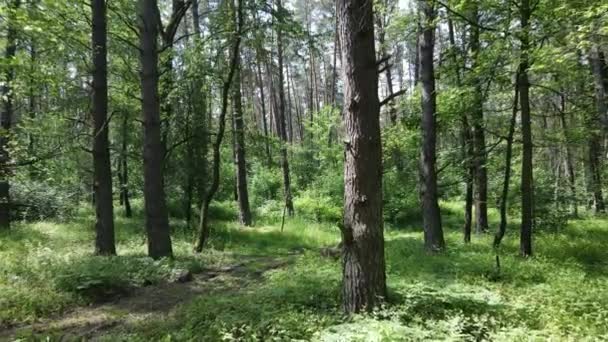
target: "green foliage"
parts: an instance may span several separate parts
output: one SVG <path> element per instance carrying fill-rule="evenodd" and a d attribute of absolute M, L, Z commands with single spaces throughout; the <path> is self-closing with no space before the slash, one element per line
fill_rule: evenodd
<path fill-rule="evenodd" d="M 608 241 L 604 220 L 574 220 L 557 234 L 539 232 L 536 239 L 537 257 L 524 261 L 518 257 L 517 224 L 511 225 L 500 252 L 501 268 L 496 271 L 495 252 L 491 246 L 491 236 L 475 235 L 471 245 L 462 245 L 460 229 L 455 229 L 462 219 L 461 203 L 449 202 L 442 205 L 446 224 L 449 249 L 443 254 L 430 257 L 423 251 L 420 230 L 388 229 L 386 233 L 386 251 L 389 303 L 369 315 L 343 317 L 340 308 L 340 262 L 321 256 L 318 247 L 335 245 L 339 239 L 338 228 L 299 219 L 287 219 L 284 232 L 280 232 L 280 221 L 250 229 L 237 228 L 230 222 L 218 221 L 210 242 L 211 249 L 199 257 L 189 256 L 189 241 L 175 237 L 177 259 L 154 261 L 142 256 L 145 248 L 141 243 L 140 219 L 119 220 L 119 257 L 99 257 L 90 255 L 88 246 L 81 246 L 91 235 L 82 225 L 90 224 L 90 210 L 79 210 L 82 221 L 71 224 L 40 223 L 20 225 L 14 232 L 0 237 L 1 274 L 5 275 L 0 283 L 1 316 L 3 323 L 29 321 L 54 314 L 73 306 L 124 295 L 137 287 L 170 280 L 178 270 L 187 269 L 198 272 L 208 265 L 237 263 L 255 255 L 265 257 L 220 281 L 209 281 L 209 289 L 177 309 L 170 318 L 154 315 L 132 326 L 109 331 L 108 339 L 117 338 L 137 341 L 158 340 L 312 340 L 316 341 L 487 340 L 505 341 L 602 339 L 608 337 L 608 296 L 598 289 L 608 286 L 608 267 L 605 245 Z"/>
<path fill-rule="evenodd" d="M 342 217 L 342 206 L 335 199 L 320 193 L 314 190 L 309 190 L 304 192 L 300 192 L 298 196 L 294 200 L 294 205 L 298 211 L 298 216 L 307 219 L 318 222 L 327 222 L 336 223 L 341 221 Z"/>
<path fill-rule="evenodd" d="M 12 206 L 16 209 L 12 213 L 13 219 L 22 220 L 32 220 L 57 219 L 64 220 L 70 218 L 78 204 L 75 200 L 74 195 L 61 188 L 56 187 L 51 184 L 43 182 L 27 181 L 29 182 L 12 182 L 11 187 Z"/>
<path fill-rule="evenodd" d="M 251 173 L 249 180 L 249 187 L 251 203 L 254 208 L 257 207 L 262 206 L 266 200 L 280 198 L 282 195 L 282 179 L 281 170 L 278 168 L 270 168 L 256 163 Z"/>

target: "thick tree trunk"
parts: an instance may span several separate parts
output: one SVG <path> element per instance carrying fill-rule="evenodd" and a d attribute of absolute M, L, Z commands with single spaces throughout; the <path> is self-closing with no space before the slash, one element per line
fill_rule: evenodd
<path fill-rule="evenodd" d="M 2 107 L 0 114 L 0 125 L 3 131 L 0 135 L 0 230 L 5 230 L 10 228 L 10 181 L 9 183 L 10 171 L 7 165 L 10 161 L 10 157 L 8 149 L 9 137 L 14 114 L 13 101 L 14 94 L 12 90 L 12 86 L 15 76 L 14 64 L 9 63 L 4 76 L 4 82 L 1 95 Z M 13 0 L 9 3 L 7 23 L 6 48 L 4 56 L 6 61 L 11 62 L 15 57 L 17 46 L 17 35 L 16 12 L 21 4 L 21 0 Z"/>
<path fill-rule="evenodd" d="M 339 32 L 341 40 L 345 104 L 344 102 L 344 123 L 346 134 L 344 177 L 345 186 L 344 209 L 344 221 L 342 229 L 343 253 L 343 305 L 346 312 L 351 313 L 372 309 L 380 304 L 387 296 L 386 288 L 382 204 L 382 153 L 379 118 L 378 79 L 376 67 L 372 2 L 363 0 L 338 0 L 338 11 L 340 18 Z"/>
<path fill-rule="evenodd" d="M 419 43 L 420 79 L 422 86 L 422 120 L 421 124 L 422 130 L 422 149 L 420 159 L 421 190 L 425 248 L 429 253 L 443 250 L 445 246 L 441 220 L 441 215 L 438 203 L 438 195 L 436 165 L 436 95 L 434 69 L 434 29 L 435 11 L 432 0 L 418 0 L 419 8 L 421 15 Z"/>
<path fill-rule="evenodd" d="M 509 126 L 509 129 L 507 137 L 507 142 L 505 160 L 505 169 L 502 193 L 500 200 L 500 221 L 499 228 L 494 237 L 493 244 L 493 248 L 498 248 L 505 234 L 508 221 L 507 212 L 507 203 L 511 173 L 512 151 L 515 129 L 519 99 L 519 84 L 518 79 L 520 75 L 516 75 L 515 93 L 514 94 L 512 114 Z"/>
<path fill-rule="evenodd" d="M 529 94 L 529 82 L 528 78 L 529 58 L 529 21 L 531 14 L 529 4 L 529 0 L 522 0 L 519 7 L 522 32 L 520 39 L 520 59 L 518 83 L 521 109 L 521 121 L 522 129 L 523 151 L 521 175 L 521 221 L 520 244 L 520 254 L 525 257 L 532 256 L 533 203 L 534 194 L 533 181 L 533 150 Z"/>
<path fill-rule="evenodd" d="M 472 114 L 474 153 L 475 177 L 474 197 L 475 201 L 475 229 L 476 233 L 481 233 L 488 230 L 487 201 L 487 178 L 485 130 L 483 110 L 483 99 L 482 80 L 479 70 L 472 70 L 476 77 L 473 77 L 474 87 L 474 91 L 472 107 Z M 473 62 L 473 68 L 479 67 L 480 40 L 479 42 L 480 28 L 476 25 L 470 25 L 471 29 L 470 36 L 470 46 Z M 479 14 L 476 4 L 471 14 L 473 21 L 477 24 Z"/>
<path fill-rule="evenodd" d="M 283 174 L 284 197 L 286 210 L 289 216 L 294 216 L 294 210 L 291 190 L 290 171 L 286 143 L 288 142 L 286 128 L 285 101 L 284 86 L 283 63 L 283 36 L 281 22 L 277 27 L 277 45 L 278 65 L 279 83 L 278 87 L 279 103 L 279 108 L 277 118 L 278 122 L 277 127 L 281 143 L 280 156 L 281 154 L 281 163 Z M 277 0 L 277 9 L 280 13 L 283 9 L 281 0 Z"/>
<path fill-rule="evenodd" d="M 236 179 L 237 198 L 239 206 L 239 218 L 242 225 L 251 226 L 251 214 L 249 202 L 247 178 L 247 170 L 245 152 L 245 138 L 243 114 L 240 83 L 241 83 L 240 69 L 241 65 L 240 56 L 236 55 L 237 62 L 234 78 L 233 96 L 234 152 L 235 157 Z"/>
<path fill-rule="evenodd" d="M 603 55 L 598 46 L 594 44 L 591 49 L 589 55 L 589 60 L 594 78 L 597 113 L 589 114 L 588 121 L 589 136 L 588 147 L 588 155 L 591 174 L 591 184 L 594 203 L 594 210 L 596 214 L 605 212 L 605 205 L 602 191 L 601 162 L 602 148 L 601 143 L 602 137 L 601 126 L 602 120 L 607 120 L 608 116 L 608 89 L 606 89 L 606 67 Z"/>
<path fill-rule="evenodd" d="M 140 0 L 140 46 L 142 102 L 144 134 L 144 149 L 143 153 L 144 161 L 144 189 L 145 221 L 148 243 L 148 252 L 149 256 L 156 259 L 164 257 L 172 257 L 172 249 L 164 186 L 164 157 L 165 153 L 161 136 L 161 128 L 160 107 L 158 87 L 159 80 L 158 63 L 158 49 L 159 29 L 157 20 L 160 15 L 158 9 L 156 0 Z"/>
<path fill-rule="evenodd" d="M 229 71 L 227 77 L 224 81 L 222 91 L 222 102 L 220 114 L 218 120 L 218 129 L 215 140 L 213 144 L 213 157 L 212 182 L 203 201 L 200 212 L 199 231 L 197 241 L 195 245 L 195 252 L 200 253 L 208 240 L 210 232 L 209 225 L 209 205 L 218 189 L 220 180 L 220 150 L 225 131 L 225 127 L 226 115 L 231 86 L 237 67 L 237 61 L 240 54 L 241 30 L 241 25 L 243 21 L 242 7 L 240 0 L 236 0 L 236 3 L 233 8 L 234 13 L 235 31 L 235 35 L 231 53 Z"/>
<path fill-rule="evenodd" d="M 94 187 L 95 195 L 96 218 L 95 229 L 96 233 L 95 248 L 95 253 L 102 255 L 116 255 L 114 231 L 113 211 L 112 182 L 108 136 L 109 126 L 107 113 L 108 106 L 107 64 L 106 5 L 105 0 L 93 0 L 91 4 L 92 12 L 92 33 L 93 75 L 93 140 Z"/>

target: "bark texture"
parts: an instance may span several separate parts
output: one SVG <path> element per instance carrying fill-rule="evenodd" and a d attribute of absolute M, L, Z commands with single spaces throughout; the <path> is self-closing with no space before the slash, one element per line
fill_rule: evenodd
<path fill-rule="evenodd" d="M 343 70 L 344 94 L 344 123 L 346 136 L 344 176 L 345 185 L 344 212 L 344 220 L 342 230 L 343 252 L 343 284 L 342 289 L 344 310 L 348 313 L 371 310 L 386 298 L 386 285 L 382 207 L 382 152 L 379 119 L 378 79 L 374 46 L 374 32 L 372 2 L 364 0 L 338 0 L 338 13 L 340 17 L 339 29 Z"/>
<path fill-rule="evenodd" d="M 280 151 L 281 157 L 281 165 L 283 173 L 283 181 L 284 191 L 285 207 L 289 216 L 293 216 L 294 210 L 292 196 L 289 164 L 286 144 L 288 141 L 286 126 L 285 103 L 284 81 L 283 66 L 283 42 L 282 23 L 277 24 L 277 44 L 278 66 L 278 73 L 279 77 L 278 92 L 279 97 L 277 121 L 277 130 L 282 143 Z M 281 0 L 277 0 L 277 9 L 280 14 L 283 10 Z"/>
<path fill-rule="evenodd" d="M 529 0 L 522 0 L 519 7 L 520 11 L 520 18 L 522 31 L 520 41 L 520 59 L 518 83 L 521 109 L 521 121 L 522 129 L 523 151 L 521 175 L 521 209 L 520 254 L 525 257 L 532 256 L 533 203 L 533 149 L 530 108 L 528 71 L 529 67 L 529 22 L 531 14 Z"/>
<path fill-rule="evenodd" d="M 589 54 L 589 60 L 594 78 L 596 104 L 597 112 L 588 115 L 587 122 L 589 131 L 588 148 L 588 155 L 591 180 L 590 184 L 592 192 L 594 207 L 594 211 L 596 214 L 605 212 L 605 206 L 602 189 L 601 165 L 602 145 L 602 133 L 600 128 L 602 121 L 608 117 L 608 93 L 606 81 L 606 68 L 604 56 L 597 45 L 593 45 Z"/>
<path fill-rule="evenodd" d="M 158 86 L 159 81 L 158 62 L 158 51 L 159 29 L 157 20 L 160 16 L 156 0 L 140 0 L 140 45 L 141 83 L 144 135 L 144 149 L 143 153 L 144 161 L 144 189 L 145 221 L 149 256 L 156 259 L 164 257 L 172 257 L 172 249 L 164 186 L 164 151 L 161 132 L 160 104 Z"/>
<path fill-rule="evenodd" d="M 432 0 L 419 0 L 418 2 L 421 19 L 419 30 L 420 34 L 418 39 L 420 59 L 420 81 L 422 85 L 422 98 L 421 102 L 422 110 L 422 147 L 420 161 L 421 190 L 425 249 L 431 252 L 442 251 L 445 246 L 440 211 L 438 203 L 438 193 L 436 167 L 436 94 L 434 68 L 434 29 L 435 11 Z"/>
<path fill-rule="evenodd" d="M 472 108 L 473 139 L 474 147 L 475 183 L 474 191 L 475 213 L 475 230 L 477 234 L 488 230 L 487 201 L 487 178 L 485 130 L 483 108 L 483 99 L 482 78 L 479 70 L 474 70 L 473 85 L 474 90 Z M 470 40 L 470 47 L 472 55 L 474 69 L 479 66 L 480 38 L 480 29 L 477 23 L 479 15 L 476 3 L 472 12 L 472 19 L 474 23 L 471 25 Z"/>
<path fill-rule="evenodd" d="M 245 151 L 245 138 L 243 112 L 241 94 L 240 69 L 241 61 L 240 56 L 236 56 L 237 62 L 235 73 L 235 80 L 233 96 L 233 119 L 234 149 L 236 176 L 236 180 L 237 198 L 239 206 L 239 218 L 242 225 L 251 226 L 251 214 L 249 202 L 247 176 L 247 171 Z"/>
<path fill-rule="evenodd" d="M 14 114 L 12 84 L 15 77 L 15 68 L 9 63 L 5 71 L 4 80 L 1 94 L 2 108 L 0 114 L 0 124 L 2 131 L 0 134 L 0 230 L 10 229 L 10 181 L 9 183 L 10 172 L 8 165 L 10 158 L 8 147 L 9 137 Z M 15 58 L 17 47 L 17 33 L 16 12 L 21 4 L 21 0 L 13 0 L 9 2 L 9 12 L 7 18 L 7 24 L 6 45 L 4 57 L 6 61 L 10 61 Z"/>
<path fill-rule="evenodd" d="M 116 255 L 114 231 L 113 210 L 112 182 L 108 136 L 109 123 L 107 114 L 108 110 L 107 58 L 107 39 L 106 8 L 105 0 L 92 0 L 91 6 L 92 10 L 92 39 L 93 71 L 93 92 L 92 96 L 93 102 L 93 149 L 94 183 L 96 218 L 95 229 L 96 233 L 95 246 L 95 253 L 102 255 Z"/>

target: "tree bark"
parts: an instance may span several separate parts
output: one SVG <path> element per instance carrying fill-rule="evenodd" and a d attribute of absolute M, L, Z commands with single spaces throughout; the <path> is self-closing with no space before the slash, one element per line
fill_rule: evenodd
<path fill-rule="evenodd" d="M 566 117 L 565 95 L 561 94 L 560 97 L 560 105 L 559 114 L 562 131 L 563 136 L 565 140 L 566 164 L 566 168 L 571 195 L 571 199 L 570 201 L 574 218 L 578 217 L 578 198 L 576 186 L 576 178 L 573 154 L 571 146 L 572 139 L 569 133 Z"/>
<path fill-rule="evenodd" d="M 475 180 L 474 194 L 475 206 L 475 229 L 476 233 L 486 232 L 488 228 L 487 203 L 487 178 L 485 130 L 483 108 L 483 98 L 482 79 L 479 70 L 475 70 L 479 65 L 480 40 L 479 42 L 480 30 L 478 24 L 478 19 L 479 15 L 477 5 L 474 4 L 472 14 L 472 19 L 474 23 L 470 25 L 471 30 L 470 35 L 470 47 L 472 55 L 473 65 L 473 83 L 474 91 L 472 107 L 473 134 L 474 152 Z"/>
<path fill-rule="evenodd" d="M 197 38 L 201 38 L 200 20 L 199 7 L 198 0 L 191 0 L 192 4 L 192 9 L 191 7 L 192 14 L 192 18 L 193 28 Z"/>
<path fill-rule="evenodd" d="M 465 192 L 465 213 L 463 229 L 463 241 L 468 244 L 471 240 L 472 216 L 473 192 L 474 165 L 472 162 L 474 154 L 474 149 L 472 141 L 472 136 L 467 112 L 463 111 L 461 118 L 461 151 L 464 168 Z M 448 18 L 448 30 L 452 59 L 456 67 L 455 80 L 456 78 L 456 86 L 460 87 L 462 82 L 460 73 L 461 67 L 456 56 L 457 48 L 455 41 L 454 27 L 451 18 Z"/>
<path fill-rule="evenodd" d="M 606 88 L 606 67 L 603 54 L 595 43 L 591 48 L 589 55 L 589 60 L 594 78 L 596 105 L 597 113 L 589 114 L 587 120 L 589 132 L 588 149 L 588 155 L 591 174 L 591 184 L 594 203 L 594 211 L 596 214 L 605 212 L 605 205 L 602 190 L 601 163 L 602 147 L 601 145 L 602 133 L 600 128 L 602 121 L 608 119 L 608 91 Z"/>
<path fill-rule="evenodd" d="M 277 44 L 278 66 L 279 83 L 278 87 L 279 103 L 279 108 L 277 118 L 278 122 L 277 127 L 278 133 L 281 140 L 281 147 L 280 152 L 283 175 L 284 197 L 286 210 L 289 216 L 294 216 L 294 210 L 291 189 L 290 173 L 286 142 L 288 142 L 286 128 L 285 117 L 285 99 L 284 86 L 283 63 L 283 42 L 282 23 L 277 24 Z M 277 9 L 280 14 L 283 10 L 281 0 L 277 0 Z"/>
<path fill-rule="evenodd" d="M 218 120 L 218 129 L 215 140 L 212 147 L 213 151 L 212 182 L 202 204 L 200 214 L 199 231 L 197 241 L 195 245 L 195 252 L 200 253 L 208 240 L 210 232 L 209 225 L 209 205 L 219 187 L 220 175 L 220 150 L 225 131 L 225 127 L 226 115 L 230 90 L 237 67 L 237 61 L 240 53 L 241 29 L 243 18 L 242 8 L 240 0 L 236 0 L 236 4 L 232 5 L 235 25 L 234 29 L 235 33 L 230 59 L 229 71 L 227 77 L 223 82 L 221 111 Z"/>
<path fill-rule="evenodd" d="M 529 21 L 531 14 L 529 0 L 521 0 L 519 7 L 522 33 L 520 39 L 520 58 L 518 83 L 521 109 L 521 117 L 523 148 L 521 184 L 521 221 L 520 244 L 520 254 L 525 257 L 532 256 L 533 203 L 534 192 L 533 183 L 533 150 L 530 109 L 529 96 L 529 82 L 528 78 L 529 58 Z"/>
<path fill-rule="evenodd" d="M 348 313 L 372 310 L 386 298 L 386 285 L 382 206 L 382 151 L 379 118 L 378 80 L 374 42 L 373 10 L 371 1 L 359 0 L 338 0 L 338 9 L 340 20 L 339 29 L 343 70 L 344 92 L 344 122 L 346 134 L 344 177 L 345 186 L 344 209 L 344 220 L 342 230 L 343 252 L 343 280 L 342 289 L 344 310 Z"/>
<path fill-rule="evenodd" d="M 149 256 L 156 259 L 164 257 L 172 257 L 172 249 L 168 216 L 164 187 L 164 155 L 163 142 L 161 138 L 161 129 L 160 106 L 158 87 L 159 80 L 158 63 L 158 49 L 159 29 L 157 20 L 160 15 L 156 0 L 140 0 L 140 40 L 141 84 L 143 117 L 144 135 L 144 149 L 143 153 L 144 163 L 144 189 L 145 221 L 148 243 L 148 252 Z"/>
<path fill-rule="evenodd" d="M 109 128 L 108 114 L 107 55 L 107 39 L 106 6 L 105 0 L 92 0 L 91 6 L 92 10 L 92 39 L 93 69 L 93 91 L 92 95 L 93 105 L 93 148 L 94 182 L 96 217 L 95 229 L 96 233 L 95 248 L 95 253 L 101 255 L 116 255 L 114 230 L 113 211 L 112 182 L 108 134 Z"/>
<path fill-rule="evenodd" d="M 129 185 L 128 174 L 128 142 L 129 124 L 129 120 L 128 113 L 124 112 L 123 116 L 121 145 L 120 164 L 120 190 L 121 194 L 120 195 L 125 211 L 125 217 L 129 218 L 132 217 L 132 211 L 130 203 Z"/>
<path fill-rule="evenodd" d="M 249 202 L 247 178 L 247 171 L 245 151 L 245 140 L 244 125 L 241 92 L 241 78 L 240 73 L 241 63 L 241 59 L 239 55 L 236 56 L 236 68 L 234 78 L 235 80 L 233 94 L 233 100 L 234 146 L 236 177 L 237 198 L 239 206 L 239 218 L 242 225 L 251 226 L 251 214 Z"/>
<path fill-rule="evenodd" d="M 13 102 L 14 98 L 14 94 L 12 90 L 12 84 L 15 78 L 15 68 L 11 62 L 15 57 L 17 46 L 17 33 L 16 12 L 21 4 L 21 0 L 12 0 L 9 4 L 7 23 L 6 48 L 4 56 L 6 61 L 9 63 L 4 75 L 5 79 L 2 88 L 2 111 L 0 114 L 0 125 L 3 131 L 0 135 L 0 230 L 6 230 L 10 228 L 10 179 L 10 171 L 7 166 L 10 160 L 8 148 L 9 139 L 14 113 Z"/>
<path fill-rule="evenodd" d="M 418 0 L 419 8 L 421 15 L 419 43 L 420 79 L 422 86 L 422 120 L 421 124 L 422 130 L 422 149 L 420 159 L 421 190 L 423 218 L 425 249 L 430 252 L 442 251 L 445 247 L 445 242 L 443 234 L 440 209 L 438 203 L 438 195 L 436 165 L 436 97 L 434 66 L 434 29 L 435 11 L 432 0 Z"/>
<path fill-rule="evenodd" d="M 264 90 L 264 84 L 261 69 L 261 63 L 260 48 L 256 52 L 257 63 L 256 63 L 258 87 L 260 92 L 260 103 L 262 120 L 264 135 L 264 141 L 265 149 L 267 160 L 267 164 L 269 168 L 272 166 L 272 160 L 269 143 L 268 130 L 267 117 L 266 106 L 266 102 Z"/>

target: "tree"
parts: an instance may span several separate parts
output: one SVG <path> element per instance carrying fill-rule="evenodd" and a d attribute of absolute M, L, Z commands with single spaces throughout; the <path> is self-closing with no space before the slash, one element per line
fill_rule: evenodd
<path fill-rule="evenodd" d="M 238 59 L 240 55 L 240 47 L 242 30 L 243 14 L 242 4 L 240 0 L 236 0 L 236 4 L 230 4 L 234 25 L 234 34 L 232 46 L 230 53 L 230 60 L 228 76 L 223 80 L 221 109 L 218 121 L 218 130 L 212 148 L 213 153 L 212 178 L 210 187 L 207 192 L 202 204 L 200 212 L 200 219 L 198 237 L 195 246 L 195 252 L 200 253 L 208 240 L 210 232 L 209 223 L 209 205 L 219 187 L 220 177 L 220 150 L 222 141 L 224 136 L 226 116 L 230 91 L 238 65 Z"/>
<path fill-rule="evenodd" d="M 521 221 L 520 244 L 520 254 L 525 257 L 532 256 L 533 200 L 534 196 L 533 181 L 533 163 L 532 156 L 533 150 L 531 120 L 530 110 L 529 91 L 530 86 L 528 77 L 530 41 L 529 34 L 530 27 L 529 23 L 531 15 L 529 0 L 522 0 L 519 5 L 521 30 L 520 37 L 520 55 L 517 82 L 519 89 L 521 112 L 521 124 L 522 130 L 523 150 L 521 174 Z"/>
<path fill-rule="evenodd" d="M 590 50 L 589 57 L 589 62 L 593 76 L 595 88 L 595 94 L 597 113 L 588 114 L 587 122 L 589 131 L 588 146 L 588 154 L 589 166 L 591 173 L 591 187 L 594 205 L 594 210 L 596 214 L 605 212 L 605 207 L 602 189 L 601 156 L 602 142 L 601 144 L 602 135 L 601 122 L 608 119 L 608 73 L 603 52 L 599 48 L 597 44 L 593 44 Z"/>
<path fill-rule="evenodd" d="M 421 101 L 422 109 L 422 148 L 420 158 L 420 180 L 422 203 L 425 250 L 432 252 L 441 251 L 445 248 L 441 219 L 441 215 L 438 203 L 436 163 L 436 95 L 434 65 L 434 25 L 435 15 L 434 0 L 418 0 L 419 10 L 421 15 L 418 42 L 419 46 L 420 74 L 420 81 L 422 85 L 422 97 Z"/>
<path fill-rule="evenodd" d="M 510 121 L 508 133 L 506 141 L 507 143 L 505 157 L 505 166 L 503 186 L 500 201 L 500 219 L 499 228 L 495 235 L 493 242 L 493 247 L 498 248 L 506 232 L 508 216 L 507 215 L 507 206 L 509 187 L 511 175 L 512 151 L 518 109 L 519 97 L 519 83 L 517 79 L 520 73 L 516 73 L 515 91 L 514 96 L 512 114 Z"/>
<path fill-rule="evenodd" d="M 343 255 L 343 278 L 342 289 L 344 310 L 348 313 L 354 313 L 363 310 L 371 310 L 382 302 L 386 297 L 386 285 L 382 207 L 382 151 L 379 118 L 378 80 L 374 42 L 374 23 L 372 2 L 363 0 L 339 0 L 338 6 L 344 89 L 344 122 L 346 138 L 345 145 L 344 184 L 344 219 L 342 229 Z"/>
<path fill-rule="evenodd" d="M 241 88 L 241 60 L 240 55 L 236 55 L 236 61 L 235 74 L 234 76 L 235 82 L 233 94 L 233 119 L 234 149 L 236 176 L 237 199 L 239 206 L 239 219 L 241 223 L 246 226 L 251 226 L 251 212 L 250 210 L 247 179 L 247 169 L 245 153 L 245 139 Z"/>
<path fill-rule="evenodd" d="M 172 249 L 164 186 L 164 177 L 163 166 L 164 152 L 161 133 L 160 105 L 158 87 L 159 78 L 158 65 L 158 46 L 159 34 L 158 19 L 160 15 L 156 0 L 140 0 L 140 25 L 139 29 L 140 43 L 141 83 L 144 136 L 144 195 L 146 226 L 148 242 L 148 255 L 153 258 L 172 257 Z"/>
<path fill-rule="evenodd" d="M 93 136 L 94 189 L 95 193 L 96 221 L 95 225 L 96 235 L 95 250 L 96 254 L 109 255 L 116 255 L 114 232 L 113 209 L 112 180 L 108 136 L 109 119 L 107 115 L 108 107 L 107 62 L 106 5 L 105 0 L 93 0 L 91 5 L 92 11 L 92 39 L 93 71 Z"/>
<path fill-rule="evenodd" d="M 8 63 L 5 73 L 1 93 L 2 97 L 1 101 L 0 124 L 2 131 L 0 134 L 0 230 L 4 230 L 10 228 L 10 209 L 11 205 L 10 196 L 10 185 L 9 181 L 10 171 L 8 165 L 10 161 L 8 146 L 11 127 L 14 119 L 14 108 L 13 103 L 14 97 L 14 93 L 12 88 L 15 77 L 15 67 L 12 62 L 15 57 L 17 49 L 17 16 L 16 11 L 20 8 L 21 0 L 13 0 L 9 2 L 7 24 L 6 45 L 4 57 Z"/>
<path fill-rule="evenodd" d="M 277 11 L 280 19 L 277 25 L 277 45 L 278 67 L 279 82 L 278 87 L 278 112 L 276 116 L 278 134 L 281 140 L 281 146 L 280 150 L 281 158 L 281 165 L 283 173 L 283 180 L 285 207 L 289 216 L 293 216 L 294 210 L 291 189 L 289 162 L 287 152 L 287 145 L 288 140 L 286 127 L 285 102 L 283 63 L 283 24 L 282 19 L 284 10 L 282 5 L 281 0 L 277 0 Z"/>
<path fill-rule="evenodd" d="M 483 108 L 483 100 L 482 79 L 478 70 L 474 70 L 473 85 L 474 90 L 473 97 L 472 110 L 473 132 L 475 176 L 474 196 L 475 202 L 475 229 L 477 233 L 485 232 L 488 228 L 487 205 L 487 179 L 485 131 Z M 470 47 L 472 55 L 473 65 L 473 69 L 478 68 L 480 63 L 480 39 L 479 16 L 478 5 L 473 1 L 472 20 L 470 27 Z"/>

